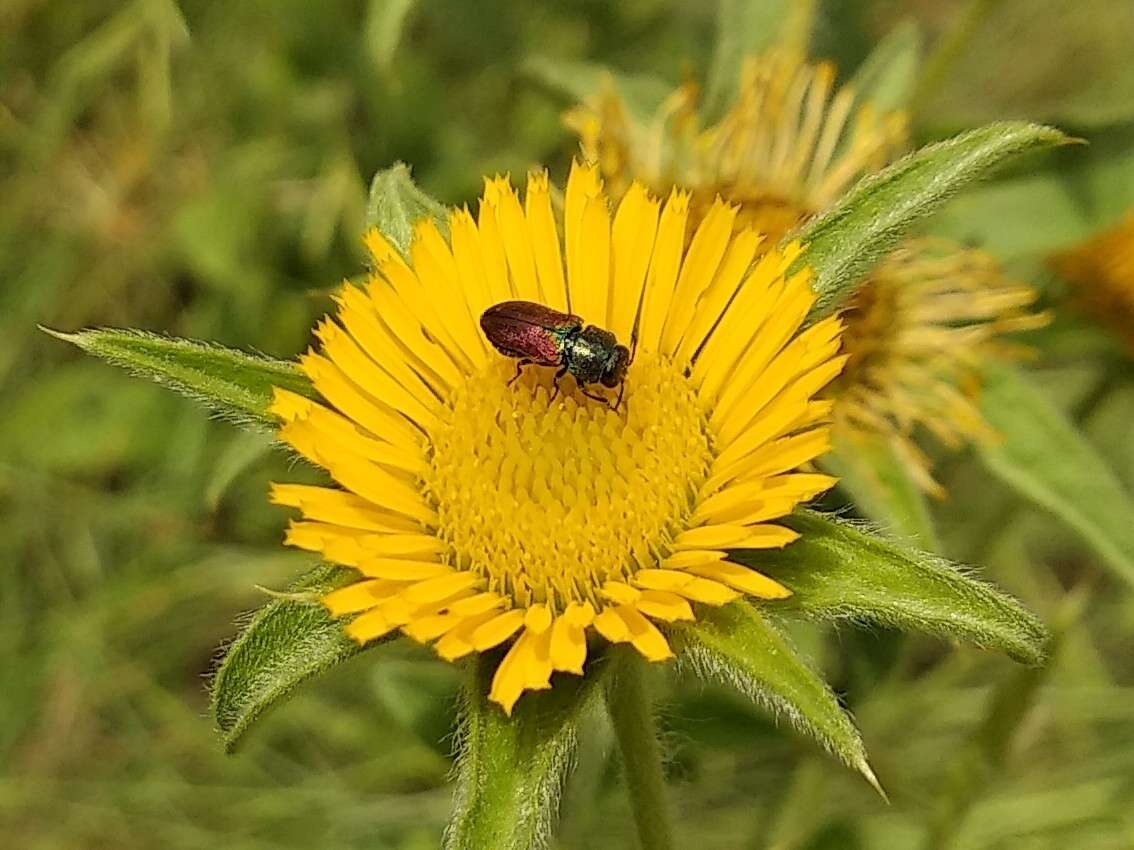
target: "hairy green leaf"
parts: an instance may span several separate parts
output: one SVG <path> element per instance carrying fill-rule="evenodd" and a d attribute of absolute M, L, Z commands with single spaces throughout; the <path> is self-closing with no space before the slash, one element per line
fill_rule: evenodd
<path fill-rule="evenodd" d="M 939 545 L 925 494 L 910 473 L 910 460 L 899 455 L 893 442 L 878 436 L 865 435 L 849 440 L 837 441 L 832 450 L 818 461 L 824 469 L 839 478 L 839 486 L 849 495 L 861 514 L 879 525 L 896 537 L 930 551 L 938 551 Z"/>
<path fill-rule="evenodd" d="M 448 208 L 419 188 L 412 178 L 410 167 L 400 162 L 375 174 L 371 184 L 366 215 L 367 228 L 376 227 L 404 257 L 408 258 L 414 225 L 422 219 L 432 218 L 444 234 L 448 233 Z"/>
<path fill-rule="evenodd" d="M 288 588 L 293 597 L 282 596 L 258 610 L 247 627 L 228 649 L 212 683 L 212 712 L 222 734 L 226 751 L 232 752 L 251 725 L 267 710 L 291 694 L 300 684 L 358 653 L 362 648 L 345 634 L 342 621 L 334 619 L 318 601 L 320 596 L 350 581 L 354 576 L 353 570 L 322 564 Z"/>
<path fill-rule="evenodd" d="M 801 538 L 781 550 L 735 551 L 731 558 L 775 579 L 793 591 L 793 597 L 769 604 L 771 609 L 786 614 L 794 612 L 822 619 L 842 618 L 924 632 L 950 639 L 964 639 L 982 647 L 1000 650 L 1022 663 L 1039 664 L 1045 660 L 1048 635 L 1044 626 L 1015 600 L 987 584 L 970 577 L 942 559 L 869 534 L 853 524 L 807 511 L 798 511 L 783 522 L 801 533 Z"/>
<path fill-rule="evenodd" d="M 719 0 L 716 41 L 707 81 L 702 115 L 706 123 L 712 123 L 725 114 L 736 98 L 741 71 L 745 58 L 759 54 L 774 43 L 806 51 L 810 38 L 816 7 L 815 0 Z"/>
<path fill-rule="evenodd" d="M 855 89 L 860 103 L 869 103 L 878 111 L 888 111 L 906 108 L 915 89 L 922 56 L 923 40 L 920 28 L 916 21 L 907 20 L 894 28 L 874 49 L 851 78 L 849 85 Z"/>
<path fill-rule="evenodd" d="M 1055 515 L 1082 536 L 1119 578 L 1134 584 L 1134 500 L 1088 441 L 1058 409 L 1017 370 L 1003 364 L 988 363 L 985 370 L 985 384 L 982 399 L 984 415 L 1002 439 L 981 446 L 980 453 L 988 468 L 1023 497 Z"/>
<path fill-rule="evenodd" d="M 867 759 L 861 738 L 851 719 L 820 675 L 799 655 L 780 632 L 753 606 L 745 602 L 736 602 L 718 609 L 704 612 L 695 623 L 677 625 L 671 629 L 680 665 L 689 667 L 695 675 L 728 685 L 775 715 L 784 717 L 798 730 L 814 738 L 831 753 L 860 773 L 882 793 Z"/>
<path fill-rule="evenodd" d="M 272 428 L 276 423 L 268 412 L 274 386 L 310 396 L 313 391 L 309 381 L 295 363 L 247 353 L 200 341 L 167 337 L 131 329 L 92 329 L 71 333 L 43 330 L 136 375 L 147 378 L 194 399 L 227 419 L 246 426 Z"/>
<path fill-rule="evenodd" d="M 1024 154 L 1070 141 L 1054 128 L 1020 122 L 1004 122 L 991 124 L 923 148 L 859 182 L 838 203 L 788 236 L 802 240 L 809 247 L 796 263 L 797 267 L 810 266 L 815 272 L 814 286 L 818 297 L 811 315 L 812 320 L 831 314 L 885 254 L 889 252 L 913 225 L 930 215 L 959 190 L 990 173 L 995 167 Z"/>
<path fill-rule="evenodd" d="M 557 817 L 564 784 L 573 761 L 580 726 L 600 691 L 605 668 L 591 664 L 587 677 L 557 676 L 551 690 L 526 693 L 518 702 L 510 718 L 486 698 L 499 653 L 479 655 L 475 660 L 463 704 L 457 742 L 457 767 L 454 809 L 443 845 L 450 850 L 537 850 L 548 846 Z"/>

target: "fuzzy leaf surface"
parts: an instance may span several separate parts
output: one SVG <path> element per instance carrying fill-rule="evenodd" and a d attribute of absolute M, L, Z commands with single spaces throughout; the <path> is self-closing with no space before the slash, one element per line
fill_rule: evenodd
<path fill-rule="evenodd" d="M 1022 496 L 1060 519 L 1082 536 L 1118 578 L 1134 585 L 1134 500 L 1084 435 L 1020 372 L 1005 364 L 986 364 L 982 404 L 984 415 L 1001 436 L 999 441 L 982 446 L 979 451 L 988 469 Z"/>
<path fill-rule="evenodd" d="M 833 313 L 856 286 L 913 226 L 940 208 L 950 197 L 1004 163 L 1025 154 L 1067 142 L 1068 138 L 1054 128 L 1022 122 L 1001 122 L 982 127 L 920 149 L 859 182 L 837 203 L 788 236 L 802 240 L 808 247 L 795 266 L 810 266 L 815 274 L 813 285 L 818 296 L 810 318 L 814 320 Z"/>
<path fill-rule="evenodd" d="M 787 719 L 794 728 L 818 741 L 822 746 L 877 787 L 877 781 L 868 763 L 861 738 L 851 719 L 821 676 L 794 649 L 787 640 L 757 608 L 742 600 L 703 613 L 695 623 L 681 624 L 671 629 L 680 663 L 701 678 L 717 681 L 733 688 L 773 715 Z"/>
<path fill-rule="evenodd" d="M 380 171 L 375 175 L 371 184 L 366 214 L 366 228 L 376 227 L 397 249 L 404 257 L 408 258 L 415 223 L 426 218 L 432 218 L 444 235 L 448 233 L 448 209 L 442 204 L 417 186 L 407 165 L 399 162 L 389 168 Z"/>
<path fill-rule="evenodd" d="M 964 640 L 985 648 L 1000 650 L 1019 662 L 1037 665 L 1045 660 L 1048 637 L 1046 627 L 1014 599 L 987 584 L 970 577 L 943 559 L 870 534 L 853 524 L 808 511 L 798 511 L 783 522 L 800 533 L 801 538 L 780 550 L 733 551 L 729 557 L 779 581 L 793 592 L 793 597 L 768 604 L 770 609 L 787 616 L 793 613 L 823 619 L 846 619 L 923 632 L 952 640 Z"/>
<path fill-rule="evenodd" d="M 288 697 L 300 684 L 357 654 L 363 648 L 345 634 L 342 621 L 334 619 L 318 601 L 320 596 L 350 581 L 354 571 L 330 565 L 320 565 L 289 587 L 289 592 L 311 597 L 306 599 L 279 598 L 267 604 L 256 613 L 247 627 L 228 649 L 212 683 L 212 712 L 223 739 L 226 751 L 232 752 L 253 723 L 267 710 Z"/>
<path fill-rule="evenodd" d="M 472 674 L 464 697 L 457 742 L 457 772 L 453 814 L 445 835 L 446 850 L 541 850 L 550 846 L 552 831 L 557 821 L 564 784 L 574 758 L 581 724 L 600 693 L 604 669 L 592 666 L 585 678 L 557 675 L 550 690 L 526 693 L 517 703 L 511 717 L 486 698 L 495 668 L 495 655 L 479 654 L 472 663 Z"/>
<path fill-rule="evenodd" d="M 310 382 L 295 363 L 247 353 L 200 341 L 168 337 L 135 330 L 107 328 L 65 333 L 53 331 L 49 333 L 134 374 L 154 381 L 198 401 L 224 418 L 246 426 L 273 429 L 277 423 L 268 413 L 273 387 L 281 387 L 303 395 L 314 394 Z"/>

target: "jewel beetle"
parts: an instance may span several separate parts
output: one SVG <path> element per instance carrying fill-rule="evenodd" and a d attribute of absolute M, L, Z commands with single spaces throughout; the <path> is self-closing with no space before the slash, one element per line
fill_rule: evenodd
<path fill-rule="evenodd" d="M 481 327 L 490 343 L 503 355 L 518 359 L 517 372 L 508 384 L 518 379 L 525 365 L 556 366 L 554 400 L 559 390 L 559 380 L 568 372 L 576 379 L 583 394 L 589 398 L 609 404 L 608 399 L 588 391 L 588 385 L 598 384 L 611 389 L 618 387 L 619 391 L 613 410 L 620 406 L 625 388 L 624 378 L 634 356 L 628 347 L 619 343 L 613 333 L 593 325 L 585 325 L 582 317 L 562 312 L 534 302 L 517 300 L 498 303 L 484 311 L 480 319 Z"/>

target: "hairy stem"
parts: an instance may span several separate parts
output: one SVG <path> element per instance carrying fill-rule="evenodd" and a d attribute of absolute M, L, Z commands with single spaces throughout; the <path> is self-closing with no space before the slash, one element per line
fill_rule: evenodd
<path fill-rule="evenodd" d="M 671 820 L 667 801 L 661 754 L 655 722 L 646 686 L 644 668 L 646 662 L 632 649 L 620 647 L 615 659 L 616 668 L 607 690 L 607 704 L 624 763 L 625 775 L 642 850 L 672 850 L 674 846 Z"/>

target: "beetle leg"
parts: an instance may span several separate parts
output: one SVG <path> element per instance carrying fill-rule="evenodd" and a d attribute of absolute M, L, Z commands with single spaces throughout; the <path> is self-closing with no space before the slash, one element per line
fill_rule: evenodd
<path fill-rule="evenodd" d="M 549 404 L 556 399 L 560 391 L 560 380 L 568 371 L 568 365 L 564 363 L 556 372 L 553 379 L 554 387 L 554 391 L 549 398 Z"/>
<path fill-rule="evenodd" d="M 625 380 L 620 385 L 618 395 L 614 405 L 611 409 L 617 411 L 620 407 L 622 402 L 625 389 Z"/>
<path fill-rule="evenodd" d="M 605 396 L 588 392 L 585 387 L 580 387 L 582 394 L 591 399 L 600 402 L 609 407 L 610 405 L 609 401 Z"/>
<path fill-rule="evenodd" d="M 508 381 L 507 386 L 511 386 L 513 384 L 521 377 L 522 373 L 523 367 L 532 363 L 531 359 L 523 358 L 518 361 L 517 366 L 516 374 Z"/>

